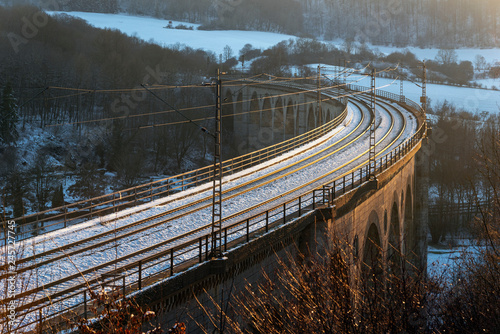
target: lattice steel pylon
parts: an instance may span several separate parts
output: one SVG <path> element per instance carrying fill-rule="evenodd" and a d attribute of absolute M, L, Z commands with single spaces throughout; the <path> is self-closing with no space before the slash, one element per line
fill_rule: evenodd
<path fill-rule="evenodd" d="M 406 101 L 405 102 L 404 89 L 404 85 L 403 87 L 404 83 L 403 76 L 401 73 L 400 78 L 400 101 L 401 103 L 405 103 Z"/>
<path fill-rule="evenodd" d="M 217 70 L 216 95 L 215 133 L 214 135 L 215 139 L 213 184 L 212 209 L 212 226 L 211 239 L 212 237 L 211 254 L 212 258 L 222 256 L 222 176 L 223 172 L 222 167 L 221 133 L 222 95 L 222 85 L 220 77 L 220 69 Z"/>
<path fill-rule="evenodd" d="M 376 83 L 375 78 L 376 72 L 373 68 L 371 78 L 371 108 L 373 112 L 373 117 L 372 122 L 370 128 L 370 138 L 369 161 L 369 179 L 371 180 L 375 179 L 376 161 L 375 157 L 376 157 L 375 145 L 376 145 L 375 131 L 376 125 L 376 89 L 375 85 Z"/>
<path fill-rule="evenodd" d="M 319 118 L 318 122 L 318 126 L 321 126 L 322 124 L 322 107 L 321 102 L 322 102 L 321 83 L 321 65 L 318 65 L 317 70 L 317 106 Z"/>
<path fill-rule="evenodd" d="M 425 62 L 423 62 L 422 67 L 423 71 L 422 82 L 422 89 L 421 104 L 422 110 L 424 114 L 424 117 L 426 117 L 427 97 L 426 92 L 426 80 L 427 82 L 426 66 Z"/>

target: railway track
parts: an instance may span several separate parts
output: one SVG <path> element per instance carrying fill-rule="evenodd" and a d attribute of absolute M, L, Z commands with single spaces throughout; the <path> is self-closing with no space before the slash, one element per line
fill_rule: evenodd
<path fill-rule="evenodd" d="M 363 166 L 368 160 L 368 147 L 366 137 L 373 116 L 362 97 L 350 102 L 360 115 L 347 134 L 338 139 L 331 136 L 315 144 L 316 152 L 295 160 L 290 157 L 286 159 L 289 163 L 270 172 L 265 172 L 270 166 L 259 168 L 250 173 L 262 172 L 260 176 L 233 186 L 230 184 L 248 177 L 249 173 L 244 173 L 225 183 L 230 187 L 223 192 L 223 200 L 226 205 L 232 200 L 237 199 L 256 191 L 266 192 L 268 187 L 273 187 L 278 180 L 292 179 L 312 166 L 320 164 L 328 165 L 333 156 L 353 154 L 352 158 L 334 167 L 321 175 L 266 200 L 230 214 L 226 213 L 222 224 L 230 225 L 235 221 L 247 219 L 266 206 L 273 206 L 297 197 L 313 188 L 316 188 Z M 61 247 L 55 247 L 44 252 L 21 259 L 21 263 L 26 264 L 20 272 L 27 272 L 44 268 L 61 266 L 61 262 L 66 262 L 64 266 L 69 267 L 65 259 L 79 257 L 79 262 L 86 257 L 94 257 L 99 253 L 112 250 L 118 247 L 123 247 L 129 242 L 127 238 L 139 239 L 169 229 L 179 219 L 198 219 L 211 209 L 211 198 L 208 194 L 188 205 L 183 205 L 152 216 L 134 221 L 113 230 L 103 232 L 91 238 L 85 238 Z M 91 282 L 96 282 L 99 276 L 120 268 L 127 270 L 127 266 L 147 257 L 153 263 L 149 268 L 154 268 L 155 255 L 159 266 L 164 252 L 179 244 L 200 238 L 209 232 L 211 224 L 204 225 L 150 246 L 139 249 L 81 270 L 73 270 L 72 274 L 57 278 L 40 287 L 27 290 L 18 297 L 32 296 L 33 301 L 23 307 L 26 312 L 42 308 L 57 301 L 63 307 L 68 307 L 77 302 L 82 290 Z M 376 120 L 377 130 L 377 157 L 399 144 L 407 128 L 407 116 L 401 110 L 390 103 L 379 101 L 377 106 L 380 114 Z M 173 266 L 171 260 L 163 266 Z M 271 166 L 279 166 L 277 161 Z"/>

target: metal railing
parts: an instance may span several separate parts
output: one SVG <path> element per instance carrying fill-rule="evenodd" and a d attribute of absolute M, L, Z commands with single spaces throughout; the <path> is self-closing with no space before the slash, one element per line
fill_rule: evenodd
<path fill-rule="evenodd" d="M 134 254 L 130 254 L 110 262 L 82 272 L 82 275 L 92 274 L 87 280 L 62 291 L 57 292 L 26 304 L 17 309 L 18 314 L 25 311 L 35 315 L 25 324 L 20 329 L 43 325 L 44 319 L 48 317 L 52 318 L 70 312 L 86 318 L 88 308 L 87 289 L 97 290 L 107 286 L 120 286 L 122 293 L 127 294 L 141 289 L 163 278 L 171 276 L 196 263 L 200 263 L 206 260 L 211 252 L 211 241 L 210 224 L 155 245 L 159 250 L 161 246 L 179 242 L 177 244 L 138 260 L 133 260 Z M 287 223 L 290 219 L 301 216 L 307 211 L 326 205 L 332 205 L 335 200 L 349 191 L 365 183 L 369 178 L 368 162 L 360 167 L 347 172 L 319 188 L 307 192 L 286 202 L 265 210 L 257 214 L 223 227 L 222 234 L 223 249 L 226 251 L 236 244 L 250 241 L 252 237 L 265 233 L 279 225 Z M 426 134 L 426 122 L 420 119 L 420 126 L 416 132 L 409 138 L 385 155 L 376 160 L 376 173 L 378 174 L 390 168 L 414 148 Z M 51 313 L 50 308 L 65 302 L 70 302 L 73 306 L 63 307 Z M 34 290 L 25 292 L 25 296 L 46 289 L 47 285 Z M 411 110 L 416 116 L 420 118 L 419 110 Z M 53 281 L 50 285 L 57 285 Z"/>

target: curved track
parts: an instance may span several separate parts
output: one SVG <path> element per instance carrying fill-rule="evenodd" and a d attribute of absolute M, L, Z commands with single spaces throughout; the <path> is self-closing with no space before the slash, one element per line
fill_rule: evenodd
<path fill-rule="evenodd" d="M 20 295 L 32 298 L 31 306 L 39 307 L 49 303 L 46 296 L 51 296 L 50 303 L 61 297 L 61 305 L 68 308 L 79 301 L 78 291 L 85 287 L 85 282 L 111 270 L 124 267 L 143 258 L 152 257 L 187 240 L 199 238 L 211 230 L 211 193 L 205 190 L 199 194 L 178 200 L 168 200 L 150 210 L 143 211 L 134 216 L 99 225 L 70 229 L 78 233 L 79 237 L 59 233 L 43 236 L 38 244 L 29 245 L 33 251 L 18 262 L 24 265 L 17 271 L 21 274 L 36 271 L 44 287 L 30 288 Z M 350 110 L 348 124 L 329 133 L 314 142 L 283 157 L 275 159 L 266 164 L 236 174 L 224 179 L 223 206 L 223 222 L 225 226 L 237 221 L 247 219 L 269 207 L 275 207 L 332 181 L 366 164 L 368 160 L 369 128 L 374 116 L 365 101 L 368 97 L 361 95 L 349 102 Z M 375 118 L 377 143 L 376 148 L 377 156 L 393 149 L 416 131 L 417 125 L 410 112 L 395 103 L 378 100 Z M 196 228 L 187 222 L 198 222 Z M 155 270 L 153 264 L 149 270 Z"/>

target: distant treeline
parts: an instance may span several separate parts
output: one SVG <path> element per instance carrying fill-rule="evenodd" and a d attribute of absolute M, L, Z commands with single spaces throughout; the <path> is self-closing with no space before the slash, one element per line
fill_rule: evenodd
<path fill-rule="evenodd" d="M 322 37 L 329 39 L 341 38 L 346 40 L 367 41 L 377 44 L 394 44 L 400 46 L 410 45 L 444 47 L 468 46 L 485 47 L 499 45 L 500 25 L 500 2 L 496 0 L 471 1 L 467 0 L 278 0 L 147 0 L 140 1 L 124 0 L 85 0 L 69 1 L 54 1 L 60 10 L 111 12 L 122 12 L 202 23 L 202 29 L 231 29 L 260 30 L 289 33 L 301 36 Z M 39 6 L 54 7 L 49 5 L 50 1 L 34 0 L 2 0 L 8 4 L 31 3 Z"/>
<path fill-rule="evenodd" d="M 54 121 L 66 122 L 83 121 L 94 118 L 116 116 L 116 110 L 123 110 L 122 105 L 112 102 L 116 99 L 122 99 L 121 94 L 93 94 L 92 90 L 125 89 L 137 87 L 141 84 L 177 84 L 195 82 L 200 82 L 200 78 L 215 72 L 216 57 L 201 50 L 164 48 L 126 35 L 116 30 L 104 30 L 93 28 L 82 20 L 63 15 L 55 19 L 39 11 L 34 7 L 15 7 L 8 9 L 0 6 L 0 86 L 4 86 L 8 80 L 12 83 L 16 97 L 23 106 L 20 111 L 26 121 L 37 117 L 44 123 Z M 86 92 L 49 90 L 27 104 L 23 105 L 47 86 L 68 87 L 89 90 Z M 80 93 L 78 101 L 74 98 L 62 99 L 57 97 Z M 140 97 L 141 103 L 147 110 L 153 107 L 146 103 L 151 100 Z"/>
<path fill-rule="evenodd" d="M 30 136 L 26 129 L 42 129 L 44 134 L 34 160 L 25 160 L 26 154 L 35 150 L 15 141 L 0 144 L 0 194 L 6 198 L 4 204 L 18 216 L 30 211 L 39 211 L 65 201 L 61 196 L 61 187 L 67 176 L 74 177 L 76 183 L 68 190 L 77 198 L 86 198 L 102 194 L 107 182 L 118 188 L 129 187 L 150 174 L 167 174 L 205 164 L 208 145 L 212 143 L 193 124 L 181 123 L 186 120 L 171 109 L 170 105 L 180 109 L 188 107 L 206 106 L 187 110 L 183 113 L 194 120 L 213 115 L 214 91 L 213 87 L 201 87 L 202 78 L 215 73 L 217 64 L 214 54 L 188 48 L 165 48 L 127 36 L 119 31 L 97 29 L 80 20 L 67 16 L 50 17 L 36 7 L 17 6 L 12 8 L 0 7 L 0 87 L 15 106 L 17 125 L 21 137 L 26 138 Z M 104 175 L 107 170 L 117 176 L 112 180 L 107 180 Z M 208 128 L 214 127 L 209 119 L 198 123 Z M 226 131 L 224 141 L 229 142 L 232 134 Z M 142 83 L 155 92 L 155 96 L 144 89 Z M 169 85 L 175 88 L 162 88 L 157 85 Z M 194 85 L 190 88 L 177 86 Z"/>

